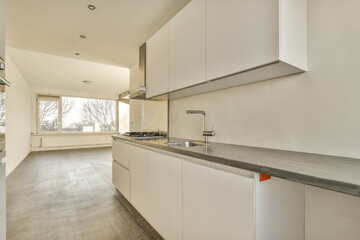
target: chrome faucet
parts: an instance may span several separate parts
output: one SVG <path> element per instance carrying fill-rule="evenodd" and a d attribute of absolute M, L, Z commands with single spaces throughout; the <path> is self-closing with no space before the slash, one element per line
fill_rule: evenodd
<path fill-rule="evenodd" d="M 205 137 L 204 142 L 207 143 L 208 143 L 208 137 L 210 136 L 214 136 L 215 134 L 215 132 L 214 131 L 210 131 L 206 130 L 206 115 L 205 111 L 199 110 L 186 110 L 186 113 L 189 114 L 202 114 L 204 117 L 204 126 L 202 135 Z"/>

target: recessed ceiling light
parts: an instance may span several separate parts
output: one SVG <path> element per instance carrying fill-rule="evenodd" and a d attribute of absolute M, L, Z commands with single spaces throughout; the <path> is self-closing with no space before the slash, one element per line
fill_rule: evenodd
<path fill-rule="evenodd" d="M 91 10 L 95 10 L 97 8 L 93 5 L 88 5 L 88 8 Z"/>
<path fill-rule="evenodd" d="M 75 53 L 75 55 L 79 56 L 81 54 L 79 53 Z"/>
<path fill-rule="evenodd" d="M 81 40 L 82 39 L 85 39 L 87 37 L 84 35 L 80 35 Z"/>
<path fill-rule="evenodd" d="M 94 82 L 87 80 L 85 80 L 82 82 L 89 85 L 93 83 Z"/>

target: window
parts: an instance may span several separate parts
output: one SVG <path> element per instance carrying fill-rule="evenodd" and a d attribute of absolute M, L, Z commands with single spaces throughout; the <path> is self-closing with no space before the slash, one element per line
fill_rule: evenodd
<path fill-rule="evenodd" d="M 118 103 L 119 107 L 118 109 L 119 123 L 119 131 L 120 133 L 124 133 L 129 131 L 129 104 L 121 102 Z"/>
<path fill-rule="evenodd" d="M 54 96 L 38 96 L 38 102 L 39 132 L 113 132 L 117 132 L 119 128 L 124 129 L 128 128 L 128 120 L 129 116 L 128 105 L 124 106 L 116 101 L 114 100 L 92 99 L 88 98 L 66 97 Z M 117 110 L 117 104 L 119 107 Z"/>
<path fill-rule="evenodd" d="M 59 115 L 60 101 L 60 97 L 53 97 L 47 96 L 49 97 L 41 97 L 39 100 L 39 131 L 42 132 L 54 132 L 59 131 L 59 121 L 60 117 Z"/>

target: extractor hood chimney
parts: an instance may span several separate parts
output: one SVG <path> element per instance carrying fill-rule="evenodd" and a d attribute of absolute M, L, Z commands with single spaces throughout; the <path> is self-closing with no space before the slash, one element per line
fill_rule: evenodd
<path fill-rule="evenodd" d="M 139 52 L 139 83 L 138 87 L 135 88 L 120 94 L 120 102 L 121 100 L 136 99 L 140 99 L 144 100 L 146 97 L 146 43 L 145 43 L 140 47 Z"/>

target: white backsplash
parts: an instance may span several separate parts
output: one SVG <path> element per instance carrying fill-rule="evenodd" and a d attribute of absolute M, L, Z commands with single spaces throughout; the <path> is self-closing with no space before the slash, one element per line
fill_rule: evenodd
<path fill-rule="evenodd" d="M 167 127 L 168 117 L 167 112 L 168 110 L 167 101 L 131 100 L 130 101 L 130 131 L 134 132 L 139 131 L 162 131 L 167 132 Z"/>
<path fill-rule="evenodd" d="M 184 112 L 188 109 L 205 110 L 208 115 L 208 128 L 214 125 L 215 137 L 208 137 L 210 141 L 271 148 L 360 158 L 360 80 L 359 36 L 358 25 L 360 18 L 357 9 L 354 5 L 360 7 L 360 3 L 344 4 L 340 1 L 331 1 L 321 0 L 308 2 L 308 56 L 309 72 L 295 75 L 189 97 L 170 101 L 170 136 L 202 140 L 202 115 L 188 115 Z"/>

